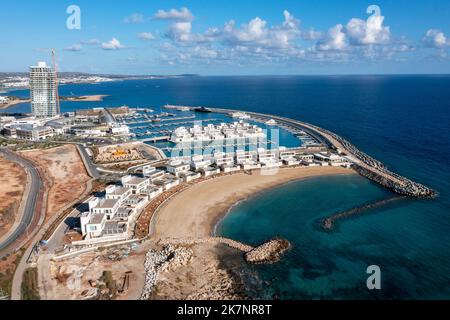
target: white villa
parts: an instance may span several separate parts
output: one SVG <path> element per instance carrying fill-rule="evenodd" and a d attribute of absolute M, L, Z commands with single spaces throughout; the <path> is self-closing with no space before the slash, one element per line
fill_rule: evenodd
<path fill-rule="evenodd" d="M 140 177 L 128 175 L 124 176 L 121 180 L 123 186 L 127 188 L 131 189 L 133 194 L 140 194 L 142 190 L 143 190 L 150 185 L 150 179 L 145 177 Z"/>
<path fill-rule="evenodd" d="M 165 171 L 156 169 L 155 167 L 151 166 L 144 166 L 143 169 L 143 176 L 151 180 L 149 181 L 152 182 L 157 179 L 160 178 L 165 175 Z"/>
<path fill-rule="evenodd" d="M 175 129 L 170 138 L 170 142 L 176 143 L 209 142 L 242 139 L 265 139 L 266 135 L 262 128 L 242 121 L 229 123 L 222 123 L 218 125 L 209 124 L 205 126 L 195 125 L 191 128 L 181 127 Z"/>
<path fill-rule="evenodd" d="M 180 177 L 181 174 L 185 174 L 189 171 L 191 167 L 190 164 L 187 164 L 180 160 L 176 160 L 174 161 L 173 161 L 166 167 L 168 172 L 171 174 L 172 174 L 177 177 Z"/>

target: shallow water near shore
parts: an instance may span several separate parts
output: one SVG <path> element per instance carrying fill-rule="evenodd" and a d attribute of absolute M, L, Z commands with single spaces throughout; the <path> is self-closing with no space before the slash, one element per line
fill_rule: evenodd
<path fill-rule="evenodd" d="M 62 111 L 71 111 L 76 108 L 128 105 L 133 106 L 161 106 L 167 103 L 184 105 L 225 107 L 284 116 L 316 124 L 337 133 L 350 141 L 360 149 L 386 164 L 391 170 L 440 191 L 439 199 L 431 200 L 407 200 L 371 210 L 353 219 L 339 222 L 336 232 L 323 233 L 313 223 L 319 218 L 386 197 L 387 191 L 358 176 L 311 179 L 291 184 L 266 192 L 238 205 L 223 222 L 222 233 L 239 240 L 257 243 L 277 235 L 285 236 L 295 247 L 276 265 L 252 267 L 262 279 L 271 283 L 265 294 L 286 299 L 300 298 L 313 299 L 333 298 L 337 299 L 380 298 L 416 299 L 421 298 L 450 299 L 450 76 L 346 76 L 312 77 L 281 76 L 277 77 L 208 77 L 116 82 L 93 85 L 69 85 L 61 87 L 60 95 L 108 94 L 103 102 L 62 102 Z M 380 265 L 382 273 L 382 289 L 379 293 L 366 290 L 366 267 L 372 264 Z M 22 104 L 8 110 L 30 112 L 29 104 Z M 10 94 L 25 97 L 29 91 L 16 91 Z"/>
<path fill-rule="evenodd" d="M 292 242 L 293 248 L 278 264 L 262 266 L 251 266 L 250 269 L 256 271 L 264 285 L 263 297 L 268 298 L 274 297 L 282 299 L 396 299 L 423 298 L 445 298 L 449 293 L 448 287 L 442 287 L 442 283 L 448 281 L 447 272 L 448 265 L 436 258 L 434 253 L 426 248 L 433 247 L 438 252 L 448 245 L 430 237 L 426 238 L 417 231 L 426 226 L 420 213 L 416 214 L 405 208 L 413 204 L 414 200 L 365 211 L 361 216 L 342 221 L 332 233 L 322 232 L 316 225 L 318 219 L 339 211 L 347 210 L 370 201 L 376 201 L 390 196 L 389 192 L 359 176 L 334 176 L 314 178 L 289 184 L 258 195 L 236 206 L 220 224 L 217 228 L 218 234 L 256 245 L 274 236 L 280 236 Z M 382 271 L 382 291 L 369 291 L 366 286 L 366 270 L 369 265 L 379 265 Z M 442 264 L 441 277 L 429 271 L 440 266 L 437 263 Z"/>

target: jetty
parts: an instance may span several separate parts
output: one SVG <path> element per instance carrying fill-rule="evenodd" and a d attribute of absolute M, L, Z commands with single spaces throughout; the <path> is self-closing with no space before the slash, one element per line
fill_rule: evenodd
<path fill-rule="evenodd" d="M 275 120 L 279 125 L 283 125 L 285 129 L 297 132 L 303 131 L 325 146 L 353 160 L 353 169 L 362 176 L 367 178 L 400 195 L 417 198 L 434 198 L 438 196 L 438 192 L 421 184 L 388 170 L 384 164 L 359 150 L 348 141 L 336 134 L 327 130 L 311 124 L 283 117 L 252 112 L 247 112 L 255 121 L 264 122 Z M 235 110 L 211 108 L 211 111 L 224 114 L 230 115 L 238 111 Z"/>

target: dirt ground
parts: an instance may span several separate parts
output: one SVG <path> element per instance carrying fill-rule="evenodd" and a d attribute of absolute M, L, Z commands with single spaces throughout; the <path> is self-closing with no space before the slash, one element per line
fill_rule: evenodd
<path fill-rule="evenodd" d="M 25 188 L 26 188 L 27 178 L 25 170 L 19 165 L 4 158 L 0 157 L 0 234 L 0 238 L 5 234 L 14 223 L 17 217 L 19 207 Z"/>
<path fill-rule="evenodd" d="M 3 294 L 10 295 L 11 288 L 13 276 L 17 266 L 24 251 L 21 250 L 17 252 L 1 259 L 0 260 L 0 297 L 2 293 Z"/>
<path fill-rule="evenodd" d="M 22 152 L 21 155 L 31 160 L 40 165 L 45 174 L 50 186 L 48 194 L 47 212 L 46 219 L 48 219 L 66 205 L 75 200 L 83 194 L 89 177 L 86 171 L 83 163 L 74 145 L 66 145 L 64 146 L 43 150 L 37 150 Z"/>
<path fill-rule="evenodd" d="M 147 243 L 133 247 L 129 245 L 113 248 L 106 249 L 99 252 L 88 253 L 72 258 L 63 261 L 43 263 L 42 266 L 49 268 L 50 272 L 48 276 L 39 275 L 41 284 L 40 293 L 43 299 L 53 300 L 57 299 L 68 300 L 93 299 L 101 299 L 93 294 L 96 288 L 101 288 L 102 286 L 100 279 L 105 271 L 110 272 L 114 281 L 118 291 L 122 289 L 124 282 L 125 274 L 130 271 L 129 287 L 122 293 L 118 292 L 114 297 L 110 297 L 107 299 L 128 300 L 137 300 L 140 296 L 142 291 L 145 278 L 144 261 L 147 252 L 153 244 Z M 106 298 L 103 294 L 102 299 Z"/>
<path fill-rule="evenodd" d="M 41 270 L 50 270 L 50 272 L 40 273 L 39 278 L 41 298 L 45 300 L 71 300 L 94 299 L 135 300 L 140 299 L 145 279 L 145 272 L 144 268 L 145 256 L 149 249 L 162 249 L 152 241 L 148 241 L 132 249 L 129 245 L 104 250 L 86 254 L 58 262 L 50 261 L 40 261 Z M 194 253 L 193 257 L 187 265 L 177 267 L 170 271 L 161 272 L 154 292 L 151 299 L 156 300 L 176 299 L 181 300 L 189 299 L 198 300 L 221 300 L 240 299 L 244 294 L 238 275 L 239 269 L 244 261 L 241 253 L 236 250 L 221 245 L 199 244 L 191 247 Z M 124 292 L 118 292 L 113 296 L 101 294 L 105 286 L 101 279 L 105 271 L 110 272 L 116 288 L 120 291 L 124 283 L 125 274 L 131 271 L 129 285 Z M 227 266 L 222 262 L 227 260 Z"/>

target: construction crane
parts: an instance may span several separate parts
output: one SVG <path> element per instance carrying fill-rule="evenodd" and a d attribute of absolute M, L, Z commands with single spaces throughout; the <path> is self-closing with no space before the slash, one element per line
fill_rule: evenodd
<path fill-rule="evenodd" d="M 58 86 L 59 82 L 58 77 L 58 72 L 56 60 L 56 53 L 55 49 L 53 49 L 51 50 L 52 54 L 52 57 L 53 69 L 55 73 L 56 77 L 55 79 L 56 83 L 56 90 L 57 114 L 60 114 L 61 112 L 60 107 L 60 103 Z"/>

